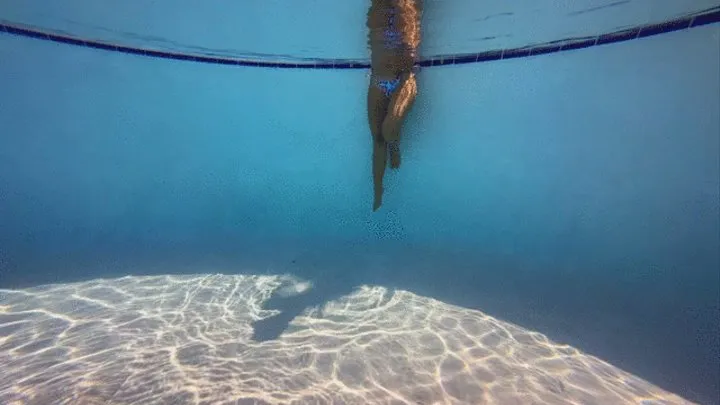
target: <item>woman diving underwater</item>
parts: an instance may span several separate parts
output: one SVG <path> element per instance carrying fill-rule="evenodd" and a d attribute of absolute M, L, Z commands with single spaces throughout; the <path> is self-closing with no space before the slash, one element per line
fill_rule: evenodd
<path fill-rule="evenodd" d="M 422 11 L 422 0 L 372 0 L 368 15 L 367 23 L 369 30 L 369 43 L 371 54 L 371 74 L 368 95 L 368 117 L 373 143 L 372 169 L 374 192 L 373 212 L 382 205 L 383 189 L 383 180 L 389 154 L 391 168 L 396 169 L 400 167 L 401 161 L 399 146 L 400 132 L 403 122 L 414 102 L 417 92 L 417 86 L 414 71 L 414 66 L 417 60 L 417 50 L 420 43 L 420 22 Z"/>

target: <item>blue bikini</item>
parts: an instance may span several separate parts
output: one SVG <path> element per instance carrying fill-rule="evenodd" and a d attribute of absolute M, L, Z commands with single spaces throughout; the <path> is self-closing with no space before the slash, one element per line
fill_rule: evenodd
<path fill-rule="evenodd" d="M 390 97 L 395 90 L 396 90 L 400 83 L 400 78 L 396 78 L 391 80 L 384 79 L 377 79 L 377 85 L 383 92 L 386 97 Z"/>

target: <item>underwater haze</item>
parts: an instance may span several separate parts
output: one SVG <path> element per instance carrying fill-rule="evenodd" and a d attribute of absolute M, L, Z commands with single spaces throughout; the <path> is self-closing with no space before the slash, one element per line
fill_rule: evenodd
<path fill-rule="evenodd" d="M 664 389 L 703 404 L 718 404 L 720 257 L 720 25 L 713 25 L 577 51 L 474 64 L 423 68 L 419 75 L 419 96 L 403 130 L 403 167 L 389 173 L 382 209 L 372 213 L 371 144 L 366 115 L 367 71 L 359 70 L 276 69 L 184 63 L 102 51 L 0 34 L 0 288 L 12 289 L 130 275 L 243 274 L 287 274 L 306 281 L 311 290 L 292 299 L 270 301 L 282 314 L 254 326 L 253 339 L 262 343 L 276 340 L 301 311 L 344 297 L 366 284 L 398 289 L 489 314 L 583 350 Z M 366 58 L 357 48 L 345 49 L 328 56 Z M 358 6 L 358 35 L 364 35 L 364 9 Z M 245 47 L 242 52 L 276 52 Z"/>

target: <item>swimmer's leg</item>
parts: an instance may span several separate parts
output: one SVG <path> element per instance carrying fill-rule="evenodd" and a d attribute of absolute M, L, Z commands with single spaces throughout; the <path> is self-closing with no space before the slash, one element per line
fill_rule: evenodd
<path fill-rule="evenodd" d="M 382 203 L 383 191 L 384 193 L 383 184 L 383 179 L 385 172 L 387 161 L 387 144 L 382 140 L 375 139 L 373 142 L 373 180 L 374 190 L 373 211 L 378 210 Z"/>
<path fill-rule="evenodd" d="M 382 205 L 383 185 L 383 180 L 386 168 L 387 160 L 387 145 L 381 134 L 382 123 L 387 111 L 388 103 L 387 99 L 379 88 L 374 83 L 374 78 L 371 78 L 371 83 L 368 92 L 368 120 L 373 142 L 372 171 L 374 196 L 373 211 L 376 211 Z"/>
<path fill-rule="evenodd" d="M 400 159 L 399 144 L 401 128 L 405 118 L 413 105 L 417 94 L 417 85 L 414 73 L 409 72 L 401 75 L 398 88 L 393 94 L 390 100 L 387 114 L 382 124 L 381 130 L 384 140 L 390 145 L 391 161 L 391 167 L 396 168 L 400 166 Z"/>

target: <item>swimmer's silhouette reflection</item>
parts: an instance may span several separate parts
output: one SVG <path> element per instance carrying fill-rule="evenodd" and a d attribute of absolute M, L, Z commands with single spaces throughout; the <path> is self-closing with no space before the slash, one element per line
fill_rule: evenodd
<path fill-rule="evenodd" d="M 417 86 L 413 67 L 417 60 L 417 50 L 420 43 L 420 21 L 423 8 L 422 0 L 373 0 L 368 13 L 367 24 L 369 31 L 369 43 L 371 54 L 371 75 L 368 93 L 368 117 L 373 143 L 373 152 L 372 165 L 374 192 L 373 210 L 375 211 L 382 205 L 383 189 L 383 181 L 389 152 L 391 168 L 398 169 L 401 163 L 399 144 L 401 127 L 406 116 L 413 105 L 417 92 Z"/>
<path fill-rule="evenodd" d="M 312 287 L 304 292 L 292 295 L 275 294 L 263 305 L 263 309 L 280 311 L 277 315 L 253 322 L 253 340 L 260 342 L 278 339 L 288 328 L 293 319 L 312 308 L 320 308 L 330 302 L 351 294 L 360 283 L 356 280 L 337 280 L 330 277 L 315 277 L 311 279 Z"/>
<path fill-rule="evenodd" d="M 379 280 L 368 279 L 366 272 L 359 270 L 364 267 L 357 265 L 365 260 L 356 253 L 346 252 L 342 255 L 330 254 L 325 254 L 318 250 L 304 253 L 302 258 L 288 266 L 289 273 L 301 280 L 309 282 L 309 289 L 295 293 L 284 294 L 279 290 L 263 304 L 263 309 L 280 311 L 277 315 L 254 322 L 252 339 L 259 342 L 278 339 L 288 328 L 293 319 L 312 308 L 322 308 L 325 304 L 351 294 L 355 289 L 364 284 L 374 282 L 378 284 Z M 337 269 L 349 269 L 339 274 Z"/>

